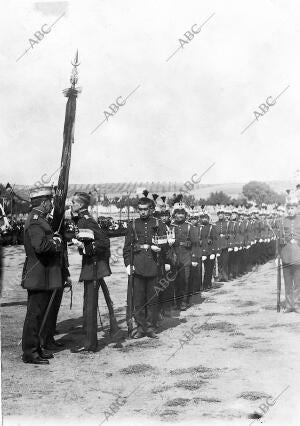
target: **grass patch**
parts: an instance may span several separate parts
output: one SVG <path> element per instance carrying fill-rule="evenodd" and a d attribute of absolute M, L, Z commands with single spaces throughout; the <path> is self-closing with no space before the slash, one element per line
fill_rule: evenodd
<path fill-rule="evenodd" d="M 232 336 L 245 336 L 245 334 L 241 332 L 233 332 L 228 335 Z"/>
<path fill-rule="evenodd" d="M 123 374 L 136 374 L 153 373 L 157 373 L 157 370 L 150 365 L 148 364 L 135 364 L 130 366 L 129 366 L 120 370 L 120 373 Z"/>
<path fill-rule="evenodd" d="M 142 340 L 133 342 L 128 344 L 120 349 L 120 352 L 124 352 L 125 353 L 133 351 L 137 348 L 138 349 L 147 349 L 156 348 L 163 345 L 161 344 L 159 340 L 153 339 Z"/>
<path fill-rule="evenodd" d="M 184 389 L 194 391 L 192 390 L 197 390 L 203 387 L 207 382 L 207 381 L 199 379 L 194 379 L 190 380 L 185 380 L 177 382 L 174 386 L 178 388 L 182 388 Z"/>
<path fill-rule="evenodd" d="M 236 397 L 241 398 L 248 400 L 254 401 L 267 398 L 271 398 L 271 396 L 263 392 L 249 391 L 245 391 L 247 392 L 243 392 Z"/>
<path fill-rule="evenodd" d="M 213 378 L 217 376 L 217 371 L 221 370 L 219 369 L 214 369 L 206 367 L 205 367 L 201 365 L 200 366 L 187 368 L 183 369 L 179 369 L 171 370 L 170 373 L 172 375 L 179 375 L 190 374 L 194 375 L 196 374 L 200 374 L 202 379 L 206 379 Z"/>
<path fill-rule="evenodd" d="M 237 342 L 233 344 L 232 347 L 235 348 L 242 349 L 246 349 L 252 347 L 250 344 L 242 342 Z"/>
<path fill-rule="evenodd" d="M 193 402 L 197 404 L 201 402 L 214 403 L 219 403 L 222 401 L 216 398 L 210 397 L 212 398 L 208 397 L 201 397 L 203 398 L 198 397 L 193 399 Z"/>
<path fill-rule="evenodd" d="M 279 323 L 273 324 L 269 327 L 274 328 L 281 327 L 285 327 L 298 328 L 296 327 L 300 325 L 299 321 L 298 323 L 285 323 L 277 324 Z"/>
<path fill-rule="evenodd" d="M 160 413 L 160 415 L 162 418 L 171 417 L 177 416 L 177 411 L 169 409 L 168 409 L 164 410 L 164 411 Z"/>
<path fill-rule="evenodd" d="M 163 385 L 153 388 L 151 392 L 155 394 L 157 394 L 163 392 L 164 392 L 170 389 L 172 387 L 169 385 Z"/>
<path fill-rule="evenodd" d="M 184 398 L 177 398 L 168 401 L 164 404 L 169 407 L 186 406 L 190 401 L 190 399 Z"/>
<path fill-rule="evenodd" d="M 204 330 L 211 331 L 230 332 L 234 332 L 236 328 L 234 324 L 224 321 L 219 321 L 221 322 L 209 323 L 204 324 L 201 328 Z"/>
<path fill-rule="evenodd" d="M 192 373 L 196 372 L 197 373 L 202 373 L 212 371 L 212 369 L 201 365 L 196 367 L 191 367 L 184 369 L 178 369 L 172 370 L 171 369 L 170 374 L 175 375 L 179 374 Z"/>

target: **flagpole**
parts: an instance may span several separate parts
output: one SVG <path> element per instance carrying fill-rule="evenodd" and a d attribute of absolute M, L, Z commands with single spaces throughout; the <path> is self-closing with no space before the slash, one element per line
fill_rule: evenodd
<path fill-rule="evenodd" d="M 78 58 L 78 51 L 77 49 L 74 61 L 70 61 L 73 66 L 70 79 L 71 87 L 64 90 L 63 92 L 64 96 L 68 98 L 66 106 L 64 126 L 63 137 L 63 142 L 60 172 L 56 192 L 54 198 L 54 209 L 52 225 L 53 231 L 62 234 L 62 245 L 63 249 L 61 253 L 61 259 L 62 275 L 64 271 L 64 250 L 66 250 L 67 243 L 64 237 L 64 224 L 65 206 L 68 189 L 70 165 L 71 161 L 71 149 L 74 142 L 74 134 L 77 96 L 81 91 L 81 89 L 75 87 L 78 81 L 78 73 L 77 68 L 80 64 Z M 52 305 L 54 303 L 59 303 L 55 297 L 58 290 L 63 291 L 63 287 L 66 277 L 62 276 L 62 285 L 61 289 L 56 288 L 53 292 L 45 313 L 39 333 L 41 335 Z"/>

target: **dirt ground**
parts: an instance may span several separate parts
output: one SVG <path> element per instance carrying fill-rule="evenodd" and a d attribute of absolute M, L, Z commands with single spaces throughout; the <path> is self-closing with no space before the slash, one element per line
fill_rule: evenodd
<path fill-rule="evenodd" d="M 171 422 L 179 424 L 231 424 L 246 425 L 263 423 L 267 425 L 299 425 L 300 351 L 299 339 L 300 323 L 300 314 L 295 313 L 285 314 L 276 312 L 276 271 L 272 262 L 262 266 L 256 271 L 236 280 L 223 284 L 215 284 L 212 290 L 202 293 L 202 298 L 198 297 L 191 308 L 162 323 L 158 340 L 146 338 L 134 342 L 127 340 L 118 348 L 114 347 L 109 338 L 107 312 L 102 294 L 98 297 L 104 332 L 99 324 L 99 351 L 88 355 L 70 353 L 70 349 L 82 339 L 81 326 L 83 291 L 78 279 L 80 268 L 80 257 L 74 249 L 70 250 L 70 266 L 74 287 L 73 307 L 70 311 L 70 293 L 65 293 L 59 316 L 57 338 L 66 344 L 64 349 L 56 353 L 49 366 L 36 366 L 22 363 L 20 342 L 26 309 L 26 293 L 19 285 L 24 256 L 23 247 L 5 247 L 3 294 L 1 311 L 2 323 L 2 406 L 4 424 L 32 425 L 62 424 L 66 425 L 135 424 L 152 424 Z M 124 319 L 127 278 L 122 259 L 115 255 L 112 267 L 113 275 L 107 279 L 116 310 L 117 318 L 126 336 Z M 118 247 L 123 245 L 121 239 L 112 239 L 112 253 L 119 253 Z"/>

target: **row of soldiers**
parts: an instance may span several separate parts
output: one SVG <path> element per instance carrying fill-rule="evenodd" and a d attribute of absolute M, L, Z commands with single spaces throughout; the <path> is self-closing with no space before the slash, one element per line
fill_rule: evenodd
<path fill-rule="evenodd" d="M 174 309 L 185 310 L 190 306 L 192 296 L 212 287 L 213 274 L 216 280 L 224 282 L 241 276 L 250 271 L 259 264 L 263 264 L 275 256 L 276 250 L 276 241 L 282 209 L 271 213 L 255 210 L 228 210 L 221 208 L 217 211 L 217 221 L 213 223 L 209 214 L 203 210 L 188 209 L 182 201 L 182 196 L 177 197 L 171 212 L 167 207 L 164 196 L 160 204 L 155 198 L 156 204 L 147 195 L 140 199 L 138 206 L 140 217 L 129 224 L 124 247 L 124 261 L 129 276 L 134 275 L 134 280 L 131 280 L 129 295 L 128 306 L 134 306 L 133 313 L 128 311 L 129 325 L 132 337 L 137 338 L 145 336 L 154 337 L 159 318 L 172 315 Z"/>

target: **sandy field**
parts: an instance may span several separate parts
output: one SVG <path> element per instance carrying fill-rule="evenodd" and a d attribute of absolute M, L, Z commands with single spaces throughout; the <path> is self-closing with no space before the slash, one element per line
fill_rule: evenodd
<path fill-rule="evenodd" d="M 5 247 L 3 293 L 1 304 L 2 356 L 2 410 L 4 425 L 35 425 L 62 424 L 66 425 L 137 424 L 141 425 L 164 423 L 214 425 L 234 424 L 241 425 L 299 425 L 300 351 L 299 339 L 300 325 L 300 313 L 276 313 L 276 271 L 271 261 L 257 270 L 229 283 L 215 283 L 212 289 L 195 298 L 192 307 L 162 322 L 158 339 L 143 338 L 137 341 L 126 340 L 125 301 L 127 278 L 122 259 L 118 255 L 123 243 L 123 238 L 115 238 L 111 240 L 114 261 L 111 266 L 113 273 L 107 281 L 115 307 L 117 319 L 123 330 L 122 341 L 117 348 L 108 335 L 108 318 L 103 295 L 98 296 L 103 329 L 99 323 L 98 335 L 99 349 L 95 354 L 74 354 L 69 351 L 83 338 L 81 327 L 83 294 L 82 284 L 78 283 L 81 258 L 74 249 L 70 249 L 70 268 L 74 286 L 73 307 L 70 311 L 70 293 L 65 293 L 59 315 L 57 339 L 65 343 L 65 347 L 56 353 L 49 366 L 36 366 L 22 363 L 20 342 L 26 309 L 26 292 L 19 286 L 24 256 L 23 246 Z"/>

